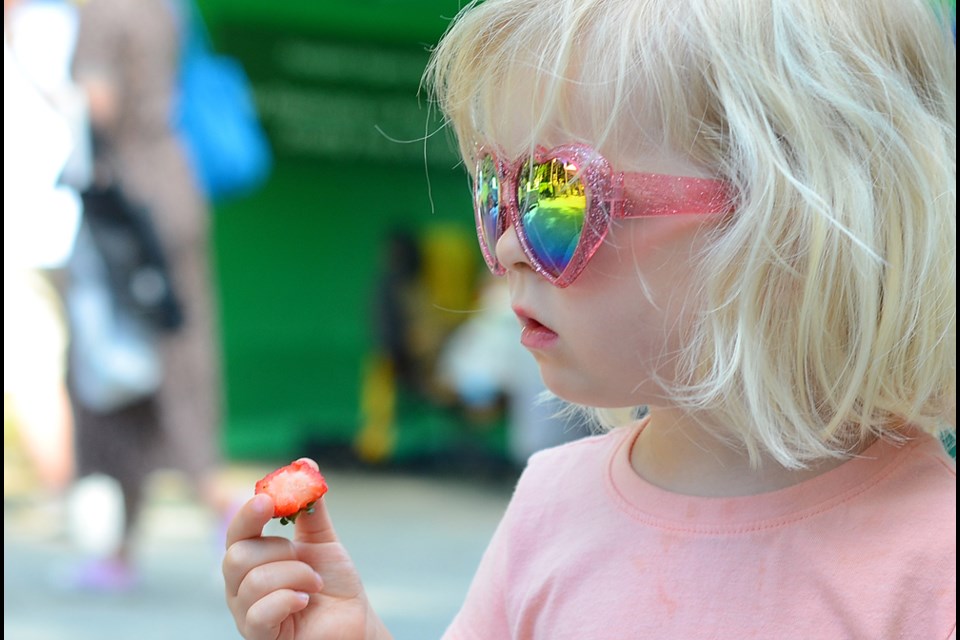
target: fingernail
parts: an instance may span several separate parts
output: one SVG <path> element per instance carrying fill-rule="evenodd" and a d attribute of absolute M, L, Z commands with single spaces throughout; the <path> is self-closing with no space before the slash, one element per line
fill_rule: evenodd
<path fill-rule="evenodd" d="M 304 604 L 307 604 L 309 601 L 310 595 L 304 592 L 298 591 L 294 593 L 298 600 Z"/>
<path fill-rule="evenodd" d="M 314 460 L 310 458 L 303 457 L 296 460 L 299 462 L 305 462 L 307 463 L 316 470 L 320 470 L 318 465 Z"/>

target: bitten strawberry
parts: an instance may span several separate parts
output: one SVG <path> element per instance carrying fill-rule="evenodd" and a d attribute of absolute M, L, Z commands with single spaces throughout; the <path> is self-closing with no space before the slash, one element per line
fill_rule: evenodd
<path fill-rule="evenodd" d="M 312 512 L 315 504 L 328 490 L 327 482 L 319 470 L 306 461 L 297 460 L 270 473 L 256 483 L 255 494 L 267 493 L 273 499 L 275 507 L 273 518 L 280 518 L 281 524 L 293 523 L 301 512 Z"/>

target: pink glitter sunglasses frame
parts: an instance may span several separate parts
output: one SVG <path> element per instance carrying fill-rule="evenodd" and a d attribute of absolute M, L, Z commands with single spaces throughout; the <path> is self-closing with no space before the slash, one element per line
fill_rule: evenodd
<path fill-rule="evenodd" d="M 483 163 L 488 157 L 492 160 L 498 181 L 499 213 L 491 242 L 495 243 L 512 223 L 523 251 L 534 270 L 557 287 L 567 287 L 578 277 L 608 234 L 612 220 L 687 214 L 722 214 L 730 212 L 732 207 L 729 188 L 725 182 L 715 179 L 636 172 L 615 172 L 608 161 L 591 147 L 579 144 L 568 144 L 548 149 L 537 147 L 532 158 L 533 165 L 555 161 L 578 167 L 579 177 L 585 188 L 586 208 L 582 231 L 570 260 L 562 272 L 556 275 L 545 266 L 530 242 L 522 222 L 517 189 L 521 169 L 529 158 L 508 162 L 503 161 L 494 153 L 481 147 L 473 176 L 473 201 L 478 237 L 485 262 L 495 275 L 504 275 L 506 270 L 496 258 L 494 246 L 489 246 L 486 238 L 482 190 L 477 180 Z"/>

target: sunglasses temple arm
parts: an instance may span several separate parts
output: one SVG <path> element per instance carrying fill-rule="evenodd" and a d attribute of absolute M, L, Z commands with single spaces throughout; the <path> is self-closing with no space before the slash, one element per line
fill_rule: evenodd
<path fill-rule="evenodd" d="M 704 214 L 724 213 L 730 210 L 731 199 L 728 187 L 723 181 L 710 178 L 694 178 L 687 176 L 672 176 L 650 173 L 623 174 L 618 186 L 614 188 L 615 202 L 622 202 L 622 218 L 649 217 L 698 213 Z"/>

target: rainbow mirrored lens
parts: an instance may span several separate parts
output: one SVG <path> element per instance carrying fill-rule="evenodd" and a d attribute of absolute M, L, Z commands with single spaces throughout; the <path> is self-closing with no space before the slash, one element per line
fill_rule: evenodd
<path fill-rule="evenodd" d="M 494 255 L 497 238 L 498 224 L 500 208 L 499 182 L 496 164 L 493 158 L 487 154 L 478 164 L 475 181 L 474 194 L 480 222 L 481 240 L 486 246 L 490 256 Z"/>
<path fill-rule="evenodd" d="M 555 277 L 559 276 L 569 264 L 580 239 L 586 215 L 587 204 L 585 189 L 577 166 L 555 159 L 540 163 L 523 163 L 518 176 L 517 191 L 520 219 L 529 249 L 535 254 L 542 267 Z"/>

